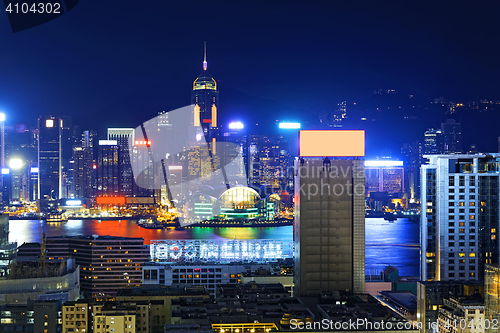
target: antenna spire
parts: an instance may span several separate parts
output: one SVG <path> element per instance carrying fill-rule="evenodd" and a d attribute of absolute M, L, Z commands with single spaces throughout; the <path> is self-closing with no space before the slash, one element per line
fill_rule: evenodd
<path fill-rule="evenodd" d="M 206 52 L 206 40 L 204 43 L 204 54 L 203 69 L 206 70 L 207 70 Z"/>

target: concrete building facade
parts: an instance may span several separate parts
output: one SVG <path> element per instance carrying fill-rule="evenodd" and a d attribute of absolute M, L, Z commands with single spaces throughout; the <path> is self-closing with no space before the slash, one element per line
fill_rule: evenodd
<path fill-rule="evenodd" d="M 347 290 L 357 293 L 364 293 L 365 271 L 365 175 L 364 160 L 351 158 L 342 159 L 302 158 L 295 161 L 295 262 L 294 266 L 296 295 L 300 297 L 317 295 L 326 290 Z"/>

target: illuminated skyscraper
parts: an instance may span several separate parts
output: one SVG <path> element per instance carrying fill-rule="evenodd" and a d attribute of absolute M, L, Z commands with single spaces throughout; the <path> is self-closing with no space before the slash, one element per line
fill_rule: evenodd
<path fill-rule="evenodd" d="M 134 138 L 134 128 L 108 128 L 107 133 L 107 140 L 112 140 L 116 141 L 119 148 L 120 154 L 120 163 L 119 167 L 120 171 L 120 195 L 125 196 L 132 196 L 133 194 L 134 181 L 132 171 L 131 163 L 130 159 L 129 142 L 133 142 Z"/>
<path fill-rule="evenodd" d="M 191 104 L 195 105 L 194 120 L 194 126 L 202 126 L 207 142 L 212 142 L 216 140 L 218 127 L 218 121 L 217 117 L 218 107 L 219 93 L 217 89 L 217 83 L 208 71 L 207 69 L 206 52 L 206 43 L 205 48 L 203 66 L 203 70 L 201 73 L 193 83 L 193 89 L 191 93 Z"/>
<path fill-rule="evenodd" d="M 458 154 L 456 155 L 429 155 L 423 156 L 429 159 L 429 163 L 421 166 L 421 263 L 421 280 L 428 281 L 480 281 L 484 279 L 485 264 L 498 264 L 500 253 L 498 233 L 500 229 L 499 201 L 500 154 L 487 155 L 483 154 L 470 155 Z"/>
<path fill-rule="evenodd" d="M 366 193 L 375 192 L 386 192 L 390 194 L 401 193 L 405 192 L 404 185 L 404 169 L 402 161 L 365 161 L 366 173 Z"/>
<path fill-rule="evenodd" d="M 62 188 L 62 149 L 61 140 L 62 120 L 58 118 L 50 116 L 46 116 L 38 118 L 38 165 L 39 169 L 38 186 L 38 199 L 60 199 L 62 194 L 61 192 Z"/>
<path fill-rule="evenodd" d="M 96 193 L 98 197 L 105 196 L 122 196 L 120 183 L 121 177 L 120 168 L 121 158 L 118 144 L 116 140 L 99 140 L 97 164 L 97 189 Z"/>
<path fill-rule="evenodd" d="M 424 132 L 424 153 L 427 154 L 439 154 L 443 153 L 444 146 L 442 130 L 430 129 L 428 129 L 428 130 Z"/>

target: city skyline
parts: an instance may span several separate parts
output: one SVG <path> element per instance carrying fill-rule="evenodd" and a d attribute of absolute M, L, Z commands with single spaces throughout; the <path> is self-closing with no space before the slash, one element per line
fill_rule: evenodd
<path fill-rule="evenodd" d="M 359 119 L 377 117 L 376 127 L 368 132 L 368 149 L 373 141 L 377 156 L 386 154 L 381 147 L 391 146 L 391 142 L 380 138 L 389 122 L 394 122 L 395 138 L 403 134 L 396 130 L 404 127 L 412 137 L 412 129 L 418 127 L 420 132 L 436 126 L 423 121 L 436 118 L 436 125 L 447 120 L 429 103 L 441 97 L 459 104 L 484 99 L 495 102 L 500 99 L 494 87 L 499 68 L 495 60 L 496 21 L 487 19 L 494 8 L 490 3 L 471 8 L 461 5 L 433 4 L 432 8 L 422 4 L 410 9 L 399 3 L 376 5 L 364 1 L 360 6 L 317 1 L 306 4 L 301 2 L 265 4 L 249 3 L 210 6 L 195 1 L 191 12 L 182 3 L 171 6 L 156 3 L 150 4 L 152 11 L 132 11 L 131 3 L 123 2 L 116 9 L 112 3 L 101 4 L 100 13 L 93 13 L 89 4 L 80 3 L 64 16 L 28 30 L 12 33 L 7 20 L 0 21 L 0 32 L 6 46 L 0 54 L 6 62 L 0 81 L 0 110 L 8 114 L 7 122 L 11 126 L 45 115 L 69 115 L 84 128 L 98 119 L 109 127 L 133 127 L 160 112 L 185 106 L 189 100 L 189 86 L 202 68 L 203 42 L 207 41 L 207 62 L 218 82 L 221 97 L 219 110 L 221 124 L 237 119 L 252 125 L 257 117 L 273 123 L 275 119 L 304 122 L 317 127 L 321 113 L 335 111 L 337 104 L 347 101 L 348 125 L 356 129 L 368 125 L 359 123 Z M 494 112 L 464 112 L 459 107 L 453 117 L 466 124 L 464 140 L 467 144 L 482 144 L 478 150 L 493 151 L 493 138 L 500 134 L 489 125 L 498 119 Z M 400 96 L 388 102 L 372 93 L 380 89 L 398 92 Z M 215 27 L 198 30 L 195 26 L 200 17 L 211 17 Z M 473 130 L 486 125 L 487 143 L 479 142 L 481 137 Z M 421 120 L 405 122 L 404 118 L 414 116 Z M 394 155 L 400 147 L 385 147 Z M 263 24 L 250 27 L 254 20 Z M 304 18 L 303 10 L 311 14 Z M 100 134 L 105 128 L 95 128 Z"/>

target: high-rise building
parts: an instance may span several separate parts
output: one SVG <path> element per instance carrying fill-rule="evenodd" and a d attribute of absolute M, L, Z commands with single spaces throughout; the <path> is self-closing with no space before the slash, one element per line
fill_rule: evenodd
<path fill-rule="evenodd" d="M 208 142 L 215 142 L 217 138 L 218 122 L 217 111 L 218 113 L 218 107 L 219 93 L 217 89 L 217 83 L 215 80 L 207 70 L 206 51 L 206 43 L 205 48 L 203 66 L 203 70 L 193 83 L 193 88 L 191 94 L 191 104 L 193 104 L 195 108 L 194 117 L 194 126 L 201 126 Z"/>
<path fill-rule="evenodd" d="M 38 199 L 58 199 L 62 198 L 62 151 L 61 140 L 62 120 L 52 116 L 43 116 L 38 119 L 38 166 L 39 170 L 38 185 Z"/>
<path fill-rule="evenodd" d="M 424 155 L 430 162 L 421 166 L 421 281 L 470 281 L 483 280 L 485 264 L 495 264 L 499 262 L 499 194 L 500 154 L 489 155 L 485 154 L 467 155 L 459 154 L 455 155 Z"/>
<path fill-rule="evenodd" d="M 332 137 L 324 131 L 300 131 L 300 151 L 302 158 L 295 160 L 295 221 L 294 238 L 295 242 L 294 267 L 294 282 L 298 297 L 318 295 L 327 290 L 346 290 L 356 293 L 364 293 L 365 282 L 365 175 L 364 160 L 357 158 L 364 155 L 364 131 L 357 131 L 353 134 L 348 131 L 332 131 Z M 355 149 L 348 148 L 343 152 L 320 145 L 323 139 L 334 140 L 342 140 L 345 145 L 355 147 Z M 306 157 L 323 154 L 332 158 Z M 310 147 L 311 154 L 307 154 L 307 143 Z M 357 143 L 349 142 L 355 136 Z M 347 154 L 357 157 L 348 157 Z"/>
<path fill-rule="evenodd" d="M 129 143 L 134 141 L 134 128 L 107 128 L 107 139 L 116 141 L 119 148 L 121 160 L 119 165 L 120 171 L 120 192 L 122 196 L 132 196 L 133 194 L 134 180 L 132 172 L 132 168 L 130 158 Z"/>
<path fill-rule="evenodd" d="M 424 132 L 424 153 L 427 154 L 439 154 L 443 153 L 444 147 L 442 130 L 436 129 L 428 129 L 428 130 Z"/>
<path fill-rule="evenodd" d="M 73 161 L 73 196 L 76 198 L 93 198 L 92 173 L 94 161 L 93 156 L 93 151 L 91 147 L 73 147 L 74 154 Z"/>
<path fill-rule="evenodd" d="M 386 192 L 390 194 L 403 193 L 405 192 L 404 169 L 402 161 L 380 161 L 365 161 L 366 177 L 366 191 L 367 195 L 371 192 Z"/>
<path fill-rule="evenodd" d="M 446 123 L 441 123 L 441 132 L 442 130 L 444 148 L 443 151 L 445 154 L 456 153 L 462 153 L 462 131 L 461 124 L 452 119 L 448 119 Z"/>
<path fill-rule="evenodd" d="M 97 174 L 97 182 L 96 195 L 100 197 L 103 196 L 122 196 L 120 183 L 121 181 L 121 174 L 120 170 L 121 160 L 120 152 L 118 144 L 116 140 L 99 140 L 98 153 L 98 157 L 96 162 Z"/>
<path fill-rule="evenodd" d="M 259 187 L 263 186 L 275 190 L 279 189 L 286 190 L 290 186 L 292 174 L 291 170 L 293 161 L 289 151 L 288 142 L 282 135 L 259 135 L 255 134 L 249 136 L 248 149 L 249 169 L 248 173 L 249 177 L 249 183 L 255 187 Z"/>
<path fill-rule="evenodd" d="M 420 198 L 420 167 L 423 163 L 423 146 L 421 142 L 416 141 L 411 144 L 404 144 L 401 150 L 402 159 L 403 159 L 405 167 L 405 188 L 408 192 L 408 196 L 411 202 L 413 202 Z"/>

